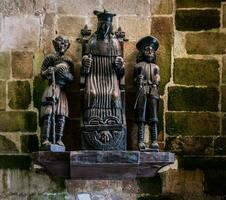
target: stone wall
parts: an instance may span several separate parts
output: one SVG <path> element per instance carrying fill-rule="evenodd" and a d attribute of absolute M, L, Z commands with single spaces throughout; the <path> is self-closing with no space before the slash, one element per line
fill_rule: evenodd
<path fill-rule="evenodd" d="M 68 150 L 75 150 L 80 148 L 79 122 L 80 113 L 79 90 L 79 68 L 81 56 L 81 46 L 75 41 L 80 34 L 80 30 L 86 24 L 94 31 L 96 27 L 96 18 L 93 14 L 94 9 L 101 10 L 105 9 L 118 14 L 114 19 L 115 31 L 120 25 L 124 31 L 129 41 L 125 43 L 124 54 L 126 65 L 126 95 L 127 101 L 126 110 L 128 130 L 128 149 L 136 149 L 137 143 L 136 128 L 133 111 L 134 90 L 132 76 L 137 53 L 135 45 L 139 38 L 151 34 L 159 39 L 160 45 L 158 52 L 157 62 L 161 70 L 161 97 L 159 117 L 159 143 L 162 149 L 169 150 L 178 154 L 178 170 L 172 169 L 156 177 L 152 178 L 120 183 L 115 182 L 101 183 L 107 187 L 118 188 L 125 199 L 207 199 L 223 199 L 226 194 L 225 186 L 226 182 L 225 160 L 226 146 L 226 57 L 225 53 L 226 43 L 226 1 L 220 0 L 77 0 L 0 0 L 0 145 L 0 199 L 58 199 L 73 198 L 66 192 L 73 193 L 68 184 L 66 190 L 63 181 L 50 178 L 39 170 L 33 168 L 29 153 L 38 149 L 40 135 L 39 118 L 40 99 L 46 84 L 39 76 L 40 66 L 45 55 L 53 51 L 51 41 L 58 33 L 67 36 L 72 44 L 67 54 L 72 57 L 75 64 L 75 81 L 67 90 L 70 108 L 70 118 L 65 131 L 64 141 Z M 94 190 L 89 183 L 81 182 L 78 185 L 87 185 L 90 193 Z M 146 143 L 149 143 L 149 131 L 146 127 Z M 97 191 L 104 191 L 101 187 Z M 108 198 L 117 199 L 117 196 Z"/>

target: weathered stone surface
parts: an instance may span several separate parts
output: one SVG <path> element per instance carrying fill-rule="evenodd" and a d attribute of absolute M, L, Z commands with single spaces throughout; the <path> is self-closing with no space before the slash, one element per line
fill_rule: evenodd
<path fill-rule="evenodd" d="M 0 13 L 7 16 L 12 15 L 16 15 L 31 14 L 31 15 L 44 12 L 44 10 L 48 12 L 54 10 L 54 6 L 52 1 L 51 3 L 51 0 L 36 0 L 32 1 L 28 0 L 1 0 L 0 3 Z"/>
<path fill-rule="evenodd" d="M 221 5 L 221 1 L 223 0 L 197 0 L 199 1 L 195 0 L 177 0 L 176 3 L 177 8 L 194 8 L 192 7 L 200 8 L 205 7 L 203 8 L 210 7 L 220 7 Z"/>
<path fill-rule="evenodd" d="M 169 151 L 173 152 L 179 155 L 212 155 L 214 151 L 213 146 L 213 138 L 211 137 L 194 137 L 190 136 L 182 137 L 178 136 L 180 137 L 167 137 L 165 147 L 166 150 Z"/>
<path fill-rule="evenodd" d="M 202 195 L 203 193 L 203 181 L 204 175 L 202 171 L 200 170 L 188 171 L 190 170 L 183 170 L 179 169 L 181 170 L 171 170 L 167 171 L 163 180 L 164 180 L 164 183 L 163 192 L 167 193 L 171 193 L 180 194 L 184 196 L 194 195 Z"/>
<path fill-rule="evenodd" d="M 168 92 L 169 90 L 168 99 L 168 110 L 185 111 L 218 111 L 219 92 L 218 92 L 217 88 L 208 88 L 184 87 L 180 87 L 177 86 L 173 87 L 169 87 Z"/>
<path fill-rule="evenodd" d="M 34 16 L 13 16 L 11 17 L 5 17 L 3 21 L 2 42 L 2 49 L 5 50 L 17 49 L 18 50 L 25 50 L 30 49 L 28 50 L 33 50 L 38 47 L 39 37 L 40 25 L 39 18 Z"/>
<path fill-rule="evenodd" d="M 5 81 L 0 81 L 0 110 L 5 110 L 6 104 L 6 85 Z"/>
<path fill-rule="evenodd" d="M 224 112 L 226 112 L 226 86 L 221 86 L 222 98 L 221 107 L 222 105 L 221 110 Z"/>
<path fill-rule="evenodd" d="M 22 78 L 20 79 L 27 78 L 32 78 L 33 72 L 33 62 L 32 64 L 33 58 L 33 53 L 31 52 L 23 52 L 15 51 L 13 52 L 12 53 L 12 74 L 14 78 Z"/>
<path fill-rule="evenodd" d="M 9 79 L 10 77 L 10 69 L 11 65 L 10 60 L 10 53 L 8 52 L 1 52 L 0 55 L 0 79 Z"/>
<path fill-rule="evenodd" d="M 136 16 L 122 16 L 120 17 L 119 18 L 119 26 L 123 29 L 121 30 L 125 31 L 126 35 L 127 38 L 132 41 L 136 41 L 142 37 L 143 37 L 150 34 L 150 17 Z"/>
<path fill-rule="evenodd" d="M 204 177 L 204 192 L 211 195 L 225 195 L 226 193 L 225 189 L 224 189 L 226 186 L 226 174 L 225 170 L 220 171 L 220 170 L 217 171 L 215 170 L 204 171 L 205 176 Z"/>
<path fill-rule="evenodd" d="M 4 111 L 0 112 L 0 131 L 5 132 L 13 132 L 17 131 L 26 132 L 35 132 L 37 128 L 37 113 L 33 112 L 24 112 L 20 111 L 16 112 L 2 112 Z"/>
<path fill-rule="evenodd" d="M 1 153 L 18 152 L 19 150 L 16 145 L 11 139 L 12 138 L 6 138 L 8 137 L 4 135 L 0 135 L 0 151 Z"/>
<path fill-rule="evenodd" d="M 186 57 L 187 55 L 186 51 L 185 46 L 186 39 L 185 38 L 186 32 L 176 31 L 174 31 L 174 46 L 173 50 L 174 58 L 179 57 L 179 58 Z"/>
<path fill-rule="evenodd" d="M 166 128 L 167 134 L 172 135 L 193 135 L 197 136 L 210 135 L 219 135 L 219 118 L 216 114 L 208 113 L 195 113 L 185 112 L 181 113 L 173 112 L 167 112 L 166 115 Z"/>
<path fill-rule="evenodd" d="M 223 7 L 223 27 L 226 28 L 226 4 L 224 4 Z"/>
<path fill-rule="evenodd" d="M 24 135 L 26 134 L 20 136 L 21 144 L 21 151 L 24 152 L 28 153 L 29 152 L 34 152 L 39 150 L 39 144 L 38 135 L 34 134 L 32 135 L 28 134 Z"/>
<path fill-rule="evenodd" d="M 30 85 L 28 81 L 12 81 L 8 83 L 8 98 L 9 104 L 8 104 L 10 108 L 15 109 L 27 109 L 31 101 L 31 96 Z"/>
<path fill-rule="evenodd" d="M 82 17 L 66 16 L 62 16 L 57 20 L 59 34 L 61 34 L 72 37 L 76 37 L 76 39 L 79 35 L 80 37 L 80 33 L 81 29 L 85 26 L 85 19 L 86 18 Z"/>
<path fill-rule="evenodd" d="M 175 17 L 176 23 L 176 29 L 182 31 L 193 31 L 206 30 L 214 28 L 219 28 L 220 26 L 220 12 L 217 10 L 209 9 L 205 9 L 207 10 L 177 10 L 176 13 Z"/>
<path fill-rule="evenodd" d="M 135 0 L 117 0 L 111 1 L 107 0 L 103 0 L 103 2 L 101 6 L 107 10 L 113 13 L 115 13 L 119 15 L 139 15 L 150 16 L 150 4 L 148 0 L 141 0 L 143 1 Z"/>
<path fill-rule="evenodd" d="M 226 84 L 226 55 L 223 56 L 223 61 L 222 74 L 222 83 Z"/>
<path fill-rule="evenodd" d="M 171 0 L 158 0 L 160 1 L 151 0 L 151 13 L 155 15 L 168 14 L 172 14 L 173 10 L 173 1 Z"/>
<path fill-rule="evenodd" d="M 219 64 L 217 60 L 210 59 L 206 60 L 202 59 L 182 58 L 178 58 L 174 60 L 174 82 L 178 84 L 189 85 L 197 85 L 217 86 L 219 83 Z"/>
<path fill-rule="evenodd" d="M 226 135 L 226 115 L 224 115 L 222 119 L 222 135 Z"/>
<path fill-rule="evenodd" d="M 204 54 L 202 55 L 209 54 L 223 54 L 225 53 L 226 39 L 226 34 L 217 32 L 204 32 L 200 33 L 188 33 L 186 36 L 186 45 L 187 53 L 190 54 Z"/>
<path fill-rule="evenodd" d="M 34 53 L 33 62 L 33 71 L 34 77 L 38 76 L 40 75 L 41 67 L 42 63 L 44 59 L 44 54 L 42 50 L 40 49 L 39 49 Z"/>
<path fill-rule="evenodd" d="M 59 0 L 56 0 L 57 11 L 59 14 L 63 14 L 80 15 L 93 15 L 93 10 L 101 10 L 101 7 L 98 0 L 75 0 L 77 1 L 71 0 L 63 1 Z"/>
<path fill-rule="evenodd" d="M 40 76 L 36 76 L 34 79 L 33 84 L 33 97 L 34 107 L 38 108 L 40 111 L 41 107 L 41 100 L 43 93 L 45 89 L 48 85 L 47 81 L 44 81 Z"/>
<path fill-rule="evenodd" d="M 170 79 L 171 63 L 171 50 L 173 42 L 173 18 L 169 17 L 152 17 L 152 27 L 151 34 L 157 38 L 159 40 L 160 46 L 157 52 L 157 64 L 160 68 L 161 80 L 160 90 L 161 94 L 163 94 L 166 83 L 168 83 Z"/>

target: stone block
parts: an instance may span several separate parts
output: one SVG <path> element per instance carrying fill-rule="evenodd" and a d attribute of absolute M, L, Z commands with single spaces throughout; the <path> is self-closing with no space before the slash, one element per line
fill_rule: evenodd
<path fill-rule="evenodd" d="M 6 106 L 6 85 L 5 81 L 0 81 L 0 110 L 5 110 Z"/>
<path fill-rule="evenodd" d="M 203 181 L 204 175 L 202 171 L 200 170 L 192 170 L 194 171 L 188 170 L 183 170 L 179 169 L 181 170 L 171 170 L 167 171 L 163 179 L 165 184 L 164 183 L 163 192 L 166 193 L 171 193 L 180 194 L 183 196 L 188 196 L 193 194 L 198 195 L 203 195 Z"/>
<path fill-rule="evenodd" d="M 12 136 L 11 134 L 11 138 L 9 137 L 6 136 L 8 135 L 0 135 L 0 152 L 3 153 L 7 153 L 18 152 L 19 150 L 17 146 L 13 140 L 12 137 L 17 138 L 17 135 Z"/>
<path fill-rule="evenodd" d="M 220 196 L 226 195 L 225 186 L 226 188 L 226 171 L 224 170 L 217 170 L 219 171 L 213 170 L 209 170 L 204 172 L 204 191 L 206 194 L 213 195 L 222 195 Z"/>
<path fill-rule="evenodd" d="M 101 6 L 107 10 L 113 13 L 115 13 L 119 15 L 139 15 L 150 16 L 150 2 L 147 0 L 141 0 L 143 1 L 137 0 L 117 0 L 111 1 L 107 0 L 103 0 L 103 2 Z"/>
<path fill-rule="evenodd" d="M 41 99 L 45 89 L 48 85 L 47 81 L 43 80 L 40 76 L 36 76 L 34 79 L 33 84 L 33 97 L 34 107 L 38 108 L 40 111 L 41 107 Z"/>
<path fill-rule="evenodd" d="M 170 14 L 172 14 L 173 10 L 173 1 L 171 0 L 158 0 L 160 1 L 151 0 L 151 13 L 154 15 Z"/>
<path fill-rule="evenodd" d="M 167 137 L 166 140 L 165 145 L 165 149 L 166 151 L 170 151 L 175 153 L 178 155 L 212 155 L 214 151 L 213 146 L 213 138 L 211 137 L 194 137 L 190 136 L 182 137 L 178 136 L 180 137 Z"/>
<path fill-rule="evenodd" d="M 218 155 L 225 155 L 226 153 L 226 137 L 217 137 L 214 141 L 214 153 Z"/>
<path fill-rule="evenodd" d="M 174 49 L 173 47 L 174 58 L 178 57 L 183 58 L 181 57 L 186 57 L 187 55 L 186 56 L 185 42 L 186 42 L 185 38 L 186 32 L 176 31 L 174 31 Z"/>
<path fill-rule="evenodd" d="M 36 134 L 30 135 L 32 134 L 27 134 L 25 135 L 26 134 L 20 136 L 21 144 L 21 151 L 24 152 L 28 153 L 38 151 L 39 149 L 39 144 L 38 135 Z"/>
<path fill-rule="evenodd" d="M 222 63 L 223 61 L 222 74 L 222 83 L 225 84 L 226 84 L 226 55 L 224 55 L 223 58 Z"/>
<path fill-rule="evenodd" d="M 51 0 L 36 0 L 32 1 L 28 0 L 3 0 L 1 1 L 0 2 L 0 14 L 1 12 L 4 16 L 23 15 L 31 15 L 44 12 L 49 12 L 54 10 L 54 3 L 50 1 L 53 1 Z"/>
<path fill-rule="evenodd" d="M 177 0 L 176 3 L 177 8 L 198 8 L 215 7 L 220 7 L 221 5 L 221 1 L 223 0 L 197 0 L 199 1 L 195 0 Z"/>
<path fill-rule="evenodd" d="M 226 135 L 226 116 L 225 113 L 222 119 L 222 135 Z"/>
<path fill-rule="evenodd" d="M 206 30 L 220 27 L 220 13 L 218 10 L 214 9 L 207 9 L 205 10 L 177 10 L 176 13 L 175 17 L 176 25 L 176 29 L 180 31 L 195 31 Z"/>
<path fill-rule="evenodd" d="M 226 28 L 226 4 L 223 4 L 223 28 Z"/>
<path fill-rule="evenodd" d="M 145 36 L 150 34 L 150 26 L 151 22 L 150 21 L 150 17 L 136 16 L 122 16 L 120 17 L 119 18 L 119 25 L 126 34 L 126 38 L 130 40 L 131 41 L 136 41 Z"/>
<path fill-rule="evenodd" d="M 102 9 L 100 5 L 98 0 L 75 0 L 77 1 L 71 0 L 64 1 L 58 0 L 54 1 L 56 2 L 57 11 L 59 14 L 76 15 L 93 15 L 93 11 L 96 10 L 100 10 Z"/>
<path fill-rule="evenodd" d="M 28 81 L 12 81 L 8 83 L 8 100 L 9 104 L 8 104 L 10 108 L 15 109 L 26 109 L 28 108 L 30 103 L 31 103 L 31 96 L 30 85 Z"/>
<path fill-rule="evenodd" d="M 166 115 L 166 131 L 168 135 L 173 135 L 171 136 L 178 135 L 184 135 L 184 136 L 188 135 L 188 136 L 192 135 L 194 136 L 219 135 L 219 126 L 220 122 L 219 116 L 216 115 L 218 114 L 208 113 L 200 113 L 180 112 L 167 112 Z"/>
<path fill-rule="evenodd" d="M 165 85 L 169 82 L 171 74 L 171 52 L 173 41 L 173 18 L 171 17 L 152 17 L 152 25 L 151 34 L 156 37 L 159 41 L 160 45 L 158 50 L 157 51 L 157 64 L 160 68 L 161 81 L 160 88 L 160 93 L 163 94 L 164 92 Z"/>
<path fill-rule="evenodd" d="M 33 50 L 37 48 L 39 40 L 40 24 L 39 18 L 34 16 L 13 16 L 11 17 L 5 17 L 3 21 L 2 42 L 1 40 L 3 50 L 9 50 L 13 49 L 20 50 Z"/>
<path fill-rule="evenodd" d="M 23 52 L 16 51 L 12 52 L 12 72 L 13 78 L 21 78 L 19 79 L 28 78 L 32 78 L 33 74 L 33 53 L 31 52 Z"/>
<path fill-rule="evenodd" d="M 180 87 L 176 86 L 174 87 L 169 87 L 168 92 L 169 92 L 168 97 L 168 108 L 169 110 L 182 111 L 218 111 L 219 92 L 218 92 L 217 88 L 206 88 L 186 87 Z"/>
<path fill-rule="evenodd" d="M 10 69 L 11 65 L 10 60 L 10 53 L 8 52 L 0 52 L 0 79 L 9 79 L 10 77 Z"/>
<path fill-rule="evenodd" d="M 16 154 L 4 154 L 0 155 L 0 168 L 2 169 L 29 169 L 31 166 L 32 160 L 30 155 L 26 154 L 21 154 L 14 153 Z M 12 170 L 7 170 L 7 172 L 10 172 Z M 21 170 L 17 170 L 19 171 Z M 7 178 L 9 178 L 8 176 Z"/>
<path fill-rule="evenodd" d="M 20 111 L 16 112 L 11 111 L 7 112 L 2 111 L 1 113 L 0 111 L 0 131 L 5 132 L 14 132 L 18 131 L 25 132 L 35 132 L 37 129 L 37 114 L 34 112 L 24 112 Z"/>
<path fill-rule="evenodd" d="M 177 84 L 189 85 L 202 86 L 217 86 L 219 83 L 219 64 L 217 60 L 211 59 L 206 60 L 202 59 L 184 58 L 178 58 L 174 60 L 174 82 Z"/>
<path fill-rule="evenodd" d="M 80 34 L 81 29 L 85 26 L 85 18 L 83 17 L 65 16 L 61 16 L 57 21 L 58 29 L 58 33 L 63 35 L 72 37 L 76 38 L 81 35 Z"/>
<path fill-rule="evenodd" d="M 199 33 L 188 33 L 186 36 L 186 49 L 188 54 L 200 54 L 204 55 L 217 54 L 223 54 L 225 53 L 226 39 L 226 35 L 225 33 L 213 32 L 203 32 Z"/>
<path fill-rule="evenodd" d="M 226 86 L 221 86 L 222 98 L 221 107 L 222 105 L 221 110 L 221 111 L 226 112 Z"/>

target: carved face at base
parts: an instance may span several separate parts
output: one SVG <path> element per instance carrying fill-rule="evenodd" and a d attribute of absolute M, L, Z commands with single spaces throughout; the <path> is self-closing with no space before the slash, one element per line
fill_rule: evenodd
<path fill-rule="evenodd" d="M 64 39 L 62 36 L 59 36 L 55 38 L 56 39 L 52 41 L 55 49 L 56 51 L 57 52 L 62 55 L 66 52 L 70 45 L 69 41 L 68 39 Z"/>
<path fill-rule="evenodd" d="M 97 32 L 96 30 L 97 35 L 97 39 L 103 40 L 104 39 L 108 36 L 109 36 L 109 35 L 112 31 L 112 24 L 111 22 L 103 21 L 99 21 L 97 27 Z"/>
<path fill-rule="evenodd" d="M 143 56 L 146 62 L 150 63 L 154 62 L 156 57 L 155 52 L 155 51 L 151 45 L 148 45 L 144 47 L 143 52 Z"/>

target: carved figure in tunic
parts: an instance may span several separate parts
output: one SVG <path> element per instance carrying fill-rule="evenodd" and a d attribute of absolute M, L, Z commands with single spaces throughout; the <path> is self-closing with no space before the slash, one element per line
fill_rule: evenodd
<path fill-rule="evenodd" d="M 158 48 L 159 44 L 156 38 L 151 36 L 147 36 L 138 41 L 136 46 L 139 51 L 138 57 L 137 58 L 137 62 L 134 71 L 134 79 L 137 89 L 137 95 L 134 108 L 135 108 L 135 114 L 136 120 L 138 127 L 138 148 L 141 150 L 145 150 L 146 148 L 144 141 L 144 128 L 145 124 L 148 124 L 150 128 L 151 138 L 151 150 L 158 151 L 159 147 L 157 141 L 157 127 L 158 119 L 157 115 L 159 102 L 159 89 L 158 91 L 160 81 L 159 68 L 155 63 L 156 57 L 155 53 Z"/>
<path fill-rule="evenodd" d="M 97 31 L 87 39 L 87 35 L 91 32 L 87 30 L 82 29 L 83 38 L 79 40 L 83 45 L 83 54 L 81 70 L 81 87 L 83 98 L 84 98 L 81 128 L 82 140 L 82 148 L 85 149 L 108 150 L 125 150 L 126 146 L 126 126 L 124 108 L 124 78 L 123 80 L 124 72 L 124 65 L 122 48 L 124 33 L 120 30 L 116 33 L 112 33 L 112 21 L 115 14 L 110 13 L 105 10 L 104 12 L 94 11 L 94 14 L 98 17 Z M 89 33 L 86 35 L 83 33 L 85 32 Z"/>
<path fill-rule="evenodd" d="M 72 60 L 68 57 L 64 55 L 67 50 L 70 46 L 69 41 L 61 36 L 58 36 L 52 41 L 55 49 L 56 53 L 50 54 L 46 56 L 41 67 L 41 74 L 42 78 L 48 80 L 49 85 L 44 92 L 42 99 L 41 113 L 42 125 L 41 138 L 42 136 L 42 147 L 48 146 L 55 142 L 50 140 L 51 137 L 55 141 L 55 134 L 50 135 L 52 131 L 52 133 L 56 133 L 56 145 L 64 146 L 62 140 L 65 123 L 68 116 L 68 103 L 66 95 L 64 89 L 67 84 L 73 80 L 73 72 L 74 66 Z"/>

